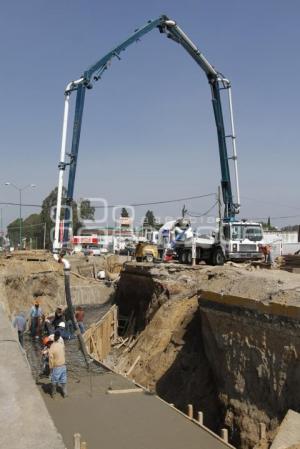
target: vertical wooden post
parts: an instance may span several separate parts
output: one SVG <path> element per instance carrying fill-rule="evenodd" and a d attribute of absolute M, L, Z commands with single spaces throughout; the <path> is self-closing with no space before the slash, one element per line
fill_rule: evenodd
<path fill-rule="evenodd" d="M 118 308 L 116 305 L 114 308 L 114 318 L 113 316 L 114 324 L 114 336 L 113 340 L 115 341 L 118 337 Z"/>
<path fill-rule="evenodd" d="M 200 425 L 203 425 L 203 412 L 199 411 L 198 410 L 197 417 L 197 421 L 198 421 Z"/>
<path fill-rule="evenodd" d="M 192 404 L 188 404 L 187 409 L 187 414 L 190 419 L 193 419 L 193 406 Z"/>
<path fill-rule="evenodd" d="M 81 449 L 80 447 L 81 443 L 80 445 L 81 435 L 79 433 L 75 433 L 77 434 L 74 434 L 74 449 Z"/>
<path fill-rule="evenodd" d="M 265 439 L 266 437 L 266 424 L 264 423 L 260 423 L 259 426 L 259 433 L 260 439 Z"/>
<path fill-rule="evenodd" d="M 228 430 L 226 428 L 222 428 L 224 429 L 221 429 L 221 437 L 227 444 L 228 442 Z"/>

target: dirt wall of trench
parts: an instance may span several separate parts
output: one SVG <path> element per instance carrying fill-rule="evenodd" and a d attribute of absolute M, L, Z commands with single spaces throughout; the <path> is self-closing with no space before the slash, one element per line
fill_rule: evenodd
<path fill-rule="evenodd" d="M 45 314 L 53 311 L 59 304 L 66 305 L 65 296 L 63 267 L 55 262 L 50 261 L 38 262 L 31 262 L 19 260 L 10 260 L 3 264 L 0 271 L 0 301 L 6 313 L 11 316 L 20 311 L 27 313 L 35 300 L 38 300 Z M 79 275 L 75 272 L 75 274 L 71 274 L 71 289 L 73 304 L 95 304 L 104 303 L 112 299 L 115 293 L 114 286 L 110 287 L 101 282 L 85 276 Z"/>
<path fill-rule="evenodd" d="M 299 362 L 300 346 L 300 275 L 281 272 L 238 267 L 212 267 L 152 266 L 140 264 L 129 264 L 122 272 L 117 294 L 117 301 L 122 312 L 128 315 L 132 309 L 138 318 L 135 332 L 141 332 L 133 349 L 120 354 L 118 368 L 125 373 L 140 356 L 131 376 L 143 385 L 149 386 L 169 402 L 174 403 L 183 410 L 190 401 L 196 408 L 205 412 L 207 425 L 214 429 L 226 426 L 230 432 L 230 441 L 242 449 L 268 448 L 282 419 L 289 408 L 300 411 L 300 366 Z M 218 294 L 221 303 L 226 294 L 241 298 L 242 307 L 228 304 L 213 306 L 200 295 L 203 290 Z M 268 440 L 259 442 L 259 423 L 266 423 Z M 199 306 L 194 300 L 200 297 Z M 283 311 L 282 317 L 277 311 Z"/>
<path fill-rule="evenodd" d="M 220 399 L 226 411 L 224 421 L 230 431 L 233 441 L 241 448 L 253 447 L 259 440 L 259 423 L 265 423 L 270 441 L 274 436 L 277 428 L 289 409 L 300 411 L 300 324 L 298 320 L 280 316 L 258 313 L 253 310 L 236 307 L 225 306 L 200 298 L 201 323 L 205 351 L 215 379 Z"/>

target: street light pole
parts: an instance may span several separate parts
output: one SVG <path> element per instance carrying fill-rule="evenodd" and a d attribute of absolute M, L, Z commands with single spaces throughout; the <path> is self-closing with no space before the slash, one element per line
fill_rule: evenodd
<path fill-rule="evenodd" d="M 22 247 L 22 204 L 22 189 L 19 188 L 18 191 L 19 189 L 19 248 L 21 251 Z"/>
<path fill-rule="evenodd" d="M 11 186 L 17 190 L 19 191 L 19 248 L 21 251 L 22 247 L 22 191 L 30 187 L 33 188 L 37 187 L 36 186 L 35 184 L 29 184 L 23 187 L 19 187 L 16 185 L 10 182 L 6 182 L 5 185 L 8 186 L 10 185 Z"/>

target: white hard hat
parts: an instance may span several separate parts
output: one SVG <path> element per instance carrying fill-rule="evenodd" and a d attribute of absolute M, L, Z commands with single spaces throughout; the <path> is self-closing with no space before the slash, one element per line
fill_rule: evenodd
<path fill-rule="evenodd" d="M 58 327 L 65 328 L 65 322 L 60 322 L 58 325 Z"/>

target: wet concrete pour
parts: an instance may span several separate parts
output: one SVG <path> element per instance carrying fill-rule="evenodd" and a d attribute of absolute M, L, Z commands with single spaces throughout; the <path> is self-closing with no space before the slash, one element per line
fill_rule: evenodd
<path fill-rule="evenodd" d="M 48 378 L 38 378 L 38 373 L 40 369 L 40 345 L 35 342 L 31 343 L 27 338 L 26 346 L 28 358 L 42 396 L 57 428 L 61 434 L 67 449 L 73 449 L 73 433 L 81 433 L 83 441 L 87 442 L 88 449 L 208 449 L 221 449 L 227 446 L 223 442 L 217 439 L 204 429 L 190 421 L 153 395 L 146 392 L 135 392 L 124 394 L 107 394 L 108 389 L 120 390 L 137 388 L 135 384 L 119 375 L 111 372 L 97 363 L 91 363 L 89 371 L 87 371 L 84 359 L 78 348 L 77 340 L 66 341 L 66 354 L 68 373 L 68 390 L 69 396 L 64 400 L 58 392 L 53 400 L 50 396 L 49 391 L 50 382 Z M 106 312 L 106 308 L 101 310 L 101 315 Z M 97 312 L 94 321 L 99 319 Z"/>

